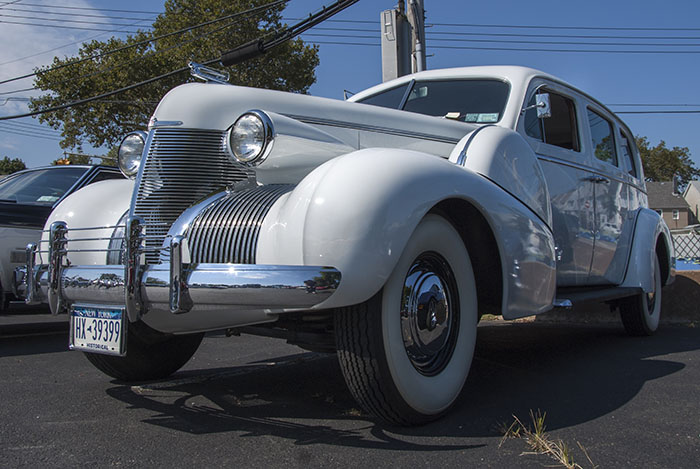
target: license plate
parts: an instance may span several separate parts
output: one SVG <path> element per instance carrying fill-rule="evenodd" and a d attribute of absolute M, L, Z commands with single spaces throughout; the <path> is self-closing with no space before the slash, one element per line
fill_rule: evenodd
<path fill-rule="evenodd" d="M 70 321 L 70 338 L 69 349 L 111 355 L 122 356 L 126 355 L 126 316 L 124 308 L 74 305 L 71 310 Z"/>

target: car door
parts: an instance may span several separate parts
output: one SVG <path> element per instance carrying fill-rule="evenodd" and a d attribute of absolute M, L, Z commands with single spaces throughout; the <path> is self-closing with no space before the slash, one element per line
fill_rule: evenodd
<path fill-rule="evenodd" d="M 581 118 L 576 93 L 564 86 L 542 79 L 534 79 L 530 85 L 525 100 L 525 111 L 519 120 L 517 130 L 526 139 L 537 155 L 547 181 L 552 207 L 552 218 L 557 260 L 557 286 L 580 286 L 588 284 L 590 267 L 593 256 L 595 227 L 594 208 L 594 186 L 588 175 L 589 163 L 587 154 L 581 150 Z M 552 116 L 544 119 L 538 118 L 535 103 L 535 94 L 549 93 Z"/>
<path fill-rule="evenodd" d="M 589 279 L 591 284 L 615 284 L 621 282 L 626 266 L 626 259 L 631 238 L 633 220 L 629 218 L 629 192 L 628 175 L 624 169 L 618 150 L 619 136 L 616 136 L 614 121 L 611 115 L 595 103 L 590 103 L 586 107 L 588 145 L 592 156 L 591 170 L 588 177 L 593 183 L 595 196 L 595 226 L 594 249 Z"/>

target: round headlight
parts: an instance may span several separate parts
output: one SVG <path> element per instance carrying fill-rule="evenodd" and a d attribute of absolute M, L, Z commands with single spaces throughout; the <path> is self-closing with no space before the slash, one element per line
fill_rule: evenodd
<path fill-rule="evenodd" d="M 146 139 L 146 133 L 142 131 L 138 131 L 129 134 L 123 138 L 118 150 L 118 164 L 120 169 L 125 176 L 132 178 L 137 174 L 141 161 Z"/>
<path fill-rule="evenodd" d="M 253 166 L 261 163 L 269 153 L 274 135 L 270 118 L 263 111 L 249 111 L 239 117 L 229 131 L 229 146 L 235 160 L 239 163 L 246 165 Z"/>

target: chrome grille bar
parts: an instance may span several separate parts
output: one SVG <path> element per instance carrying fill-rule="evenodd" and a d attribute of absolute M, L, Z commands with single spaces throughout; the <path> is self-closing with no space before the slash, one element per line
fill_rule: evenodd
<path fill-rule="evenodd" d="M 248 171 L 243 167 L 232 162 L 225 149 L 225 132 L 216 130 L 208 130 L 173 128 L 155 128 L 152 133 L 144 167 L 138 181 L 138 187 L 133 206 L 132 215 L 143 219 L 147 227 L 147 236 L 145 240 L 146 254 L 146 264 L 157 264 L 159 260 L 159 252 L 170 226 L 186 208 L 202 198 L 235 182 L 248 179 Z"/>
<path fill-rule="evenodd" d="M 187 234 L 192 263 L 227 263 L 254 264 L 260 226 L 272 206 L 280 197 L 293 189 L 294 185 L 268 185 L 232 192 L 204 210 L 193 222 Z"/>

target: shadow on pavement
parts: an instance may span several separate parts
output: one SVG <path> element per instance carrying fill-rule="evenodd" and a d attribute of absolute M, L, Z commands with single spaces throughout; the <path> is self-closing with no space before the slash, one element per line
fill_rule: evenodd
<path fill-rule="evenodd" d="M 700 349 L 700 329 L 666 327 L 650 338 L 630 338 L 618 327 L 582 326 L 573 327 L 530 324 L 503 325 L 480 327 L 476 355 L 465 389 L 452 411 L 441 420 L 419 428 L 393 428 L 378 424 L 361 412 L 347 390 L 334 355 L 301 354 L 275 365 L 201 370 L 178 373 L 172 380 L 135 386 L 116 385 L 106 391 L 109 395 L 128 404 L 128 408 L 149 410 L 152 414 L 143 422 L 193 434 L 234 432 L 243 437 L 274 436 L 289 439 L 299 446 L 321 443 L 378 449 L 425 451 L 468 449 L 478 446 L 450 445 L 450 441 L 410 437 L 499 437 L 499 424 L 511 424 L 514 415 L 526 420 L 531 409 L 547 412 L 547 429 L 552 430 L 569 427 L 595 419 L 619 409 L 633 398 L 646 382 L 681 371 L 685 365 L 662 357 L 669 354 Z"/>

